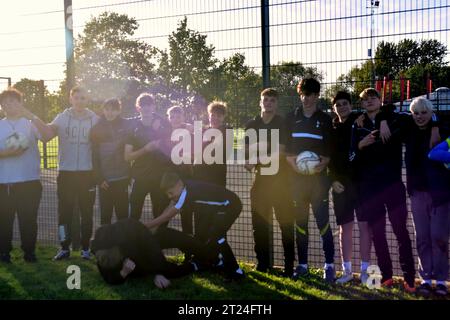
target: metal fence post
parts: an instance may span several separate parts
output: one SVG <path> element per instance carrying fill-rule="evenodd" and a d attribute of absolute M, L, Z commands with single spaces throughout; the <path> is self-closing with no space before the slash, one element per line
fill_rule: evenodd
<path fill-rule="evenodd" d="M 263 86 L 265 88 L 270 87 L 270 39 L 269 10 L 269 0 L 261 0 L 261 27 L 262 49 L 262 64 Z M 273 227 L 273 217 L 271 217 L 271 226 L 272 226 L 269 230 L 269 264 L 272 265 L 274 264 L 274 254 Z"/>

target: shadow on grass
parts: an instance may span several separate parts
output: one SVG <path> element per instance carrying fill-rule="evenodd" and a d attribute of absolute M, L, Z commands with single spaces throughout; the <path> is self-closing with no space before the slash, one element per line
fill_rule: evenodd
<path fill-rule="evenodd" d="M 321 291 L 322 293 L 321 299 L 326 299 L 330 296 L 335 296 L 338 298 L 342 298 L 354 300 L 378 300 L 417 299 L 418 297 L 405 293 L 403 290 L 396 287 L 393 289 L 372 290 L 363 286 L 356 280 L 344 285 L 326 283 L 322 278 L 321 271 L 315 270 L 308 275 L 297 280 L 299 286 L 308 288 L 314 288 Z M 278 275 L 278 272 L 274 273 Z"/>
<path fill-rule="evenodd" d="M 280 277 L 280 272 L 263 273 L 252 270 L 252 266 L 248 264 L 241 264 L 247 274 L 247 278 L 239 282 L 228 282 L 219 274 L 212 272 L 205 272 L 193 274 L 182 278 L 171 280 L 172 284 L 168 290 L 160 290 L 153 284 L 153 276 L 142 278 L 129 279 L 125 284 L 118 286 L 110 286 L 103 281 L 97 269 L 94 261 L 85 261 L 78 257 L 76 252 L 70 260 L 55 262 L 50 259 L 56 250 L 52 247 L 44 247 L 37 249 L 38 263 L 30 264 L 23 261 L 21 252 L 17 249 L 13 251 L 13 264 L 9 265 L 0 264 L 0 298 L 5 299 L 124 299 L 187 300 L 193 299 L 202 300 L 243 300 L 250 299 L 281 300 L 304 299 L 312 300 L 323 299 L 348 299 L 359 300 L 366 299 L 375 300 L 418 299 L 414 296 L 405 294 L 401 289 L 387 290 L 370 290 L 355 283 L 344 285 L 329 285 L 324 282 L 320 272 L 314 270 L 309 276 L 296 281 Z M 81 290 L 67 290 L 66 281 L 69 276 L 66 272 L 68 265 L 78 265 L 81 270 Z M 175 257 L 171 261 L 181 261 Z"/>

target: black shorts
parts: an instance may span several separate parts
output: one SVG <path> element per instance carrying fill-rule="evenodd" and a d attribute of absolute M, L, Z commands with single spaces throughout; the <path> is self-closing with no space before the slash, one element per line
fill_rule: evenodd
<path fill-rule="evenodd" d="M 332 194 L 333 198 L 334 212 L 336 219 L 337 225 L 343 225 L 354 221 L 355 213 L 358 221 L 367 221 L 367 220 L 359 209 L 358 202 L 358 194 L 356 189 L 355 184 L 348 181 L 339 181 L 344 185 L 345 191 L 339 194 L 333 191 Z"/>

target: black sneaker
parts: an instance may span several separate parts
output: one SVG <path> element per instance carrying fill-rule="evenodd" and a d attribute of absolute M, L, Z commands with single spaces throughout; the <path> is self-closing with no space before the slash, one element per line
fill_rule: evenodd
<path fill-rule="evenodd" d="M 11 257 L 9 253 L 2 253 L 4 254 L 0 254 L 0 262 L 10 264 L 11 262 Z"/>
<path fill-rule="evenodd" d="M 289 278 L 293 277 L 293 268 L 285 268 L 282 274 L 282 277 Z"/>
<path fill-rule="evenodd" d="M 35 253 L 25 253 L 23 258 L 26 262 L 33 263 L 37 262 L 37 259 Z"/>
<path fill-rule="evenodd" d="M 237 271 L 225 274 L 225 281 L 228 282 L 234 281 L 239 282 L 246 278 L 245 272 L 241 269 L 239 269 L 239 272 Z"/>
<path fill-rule="evenodd" d="M 439 285 L 436 285 L 434 293 L 438 296 L 444 297 L 448 294 L 448 290 L 447 286 L 442 284 L 437 284 Z"/>
<path fill-rule="evenodd" d="M 295 280 L 299 279 L 300 277 L 304 277 L 308 275 L 309 273 L 309 269 L 306 267 L 299 265 L 298 265 L 295 270 L 292 277 Z"/>
<path fill-rule="evenodd" d="M 56 261 L 62 260 L 64 259 L 68 259 L 70 256 L 70 250 L 68 250 L 60 249 L 56 255 L 54 256 L 53 260 Z"/>
<path fill-rule="evenodd" d="M 269 270 L 269 266 L 265 264 L 258 263 L 256 269 L 256 271 L 263 272 L 263 273 L 267 273 Z"/>
<path fill-rule="evenodd" d="M 425 282 L 418 286 L 416 290 L 418 294 L 426 297 L 430 296 L 431 292 L 432 292 L 432 288 L 430 284 Z"/>

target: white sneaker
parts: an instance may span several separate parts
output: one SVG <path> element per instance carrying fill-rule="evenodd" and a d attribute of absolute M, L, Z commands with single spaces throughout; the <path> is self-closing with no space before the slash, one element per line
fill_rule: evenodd
<path fill-rule="evenodd" d="M 81 250 L 81 257 L 86 260 L 90 260 L 91 259 L 91 255 L 89 250 Z"/>
<path fill-rule="evenodd" d="M 345 272 L 346 273 L 343 273 L 341 277 L 338 279 L 336 281 L 337 284 L 344 284 L 353 280 L 353 275 L 350 271 L 349 273 Z"/>
<path fill-rule="evenodd" d="M 361 285 L 366 286 L 367 286 L 367 282 L 369 278 L 369 276 L 367 272 L 368 271 L 361 271 L 360 277 L 361 283 Z"/>

